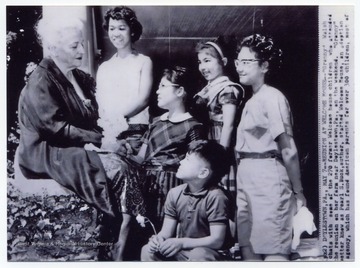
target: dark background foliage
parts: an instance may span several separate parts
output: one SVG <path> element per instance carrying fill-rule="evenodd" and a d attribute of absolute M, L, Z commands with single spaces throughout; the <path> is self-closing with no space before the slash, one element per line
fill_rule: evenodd
<path fill-rule="evenodd" d="M 14 157 L 14 153 L 17 145 L 16 140 L 19 136 L 17 129 L 17 110 L 18 100 L 21 90 L 25 84 L 26 72 L 27 64 L 31 62 L 36 64 L 39 63 L 42 57 L 42 48 L 37 42 L 36 36 L 34 30 L 34 26 L 36 22 L 42 14 L 42 7 L 38 6 L 24 6 L 20 7 L 7 7 L 6 27 L 7 39 L 7 126 L 8 124 L 7 133 L 8 138 L 11 134 L 12 139 L 8 143 L 8 159 L 12 161 Z"/>

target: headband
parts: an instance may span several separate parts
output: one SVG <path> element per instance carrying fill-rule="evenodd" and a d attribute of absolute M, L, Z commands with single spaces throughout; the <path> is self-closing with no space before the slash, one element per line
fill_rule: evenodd
<path fill-rule="evenodd" d="M 224 55 L 221 49 L 216 43 L 209 41 L 204 44 L 209 45 L 213 47 L 219 54 L 221 58 L 224 58 Z"/>

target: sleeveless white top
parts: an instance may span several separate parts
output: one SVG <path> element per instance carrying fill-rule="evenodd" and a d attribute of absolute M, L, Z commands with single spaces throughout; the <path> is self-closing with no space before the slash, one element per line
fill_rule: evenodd
<path fill-rule="evenodd" d="M 117 54 L 100 65 L 97 74 L 97 91 L 96 96 L 99 106 L 99 112 L 100 118 L 98 124 L 104 128 L 104 133 L 103 146 L 105 142 L 115 141 L 117 135 L 128 128 L 128 124 L 149 124 L 149 117 L 148 108 L 146 108 L 138 114 L 130 118 L 126 121 L 123 115 L 124 108 L 126 107 L 139 97 L 141 72 L 144 64 L 148 61 L 151 61 L 149 57 L 139 53 L 137 54 L 131 54 L 124 58 L 117 57 Z"/>

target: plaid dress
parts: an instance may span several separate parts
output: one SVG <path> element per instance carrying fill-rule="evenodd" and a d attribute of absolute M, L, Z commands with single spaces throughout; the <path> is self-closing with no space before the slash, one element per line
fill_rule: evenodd
<path fill-rule="evenodd" d="M 139 169 L 137 164 L 129 160 L 125 157 L 118 155 L 114 153 L 99 153 L 99 156 L 102 162 L 108 178 L 109 180 L 109 187 L 111 191 L 115 198 L 114 202 L 115 202 L 118 208 L 121 213 L 125 213 L 136 217 L 138 214 L 145 215 L 145 206 L 143 197 L 141 191 L 141 184 L 139 180 Z"/>
<path fill-rule="evenodd" d="M 220 142 L 223 125 L 223 119 L 222 106 L 228 104 L 232 104 L 239 107 L 244 97 L 244 90 L 241 85 L 235 83 L 229 80 L 229 78 L 225 76 L 221 76 L 210 83 L 199 92 L 195 97 L 195 101 L 199 108 L 200 109 L 207 109 L 209 115 L 208 138 L 210 140 L 216 140 L 219 144 Z M 236 192 L 236 162 L 234 157 L 229 174 L 228 174 L 222 179 L 222 183 L 225 188 L 235 194 Z M 233 149 L 235 144 L 235 132 L 234 130 L 233 140 L 230 145 L 230 149 Z"/>
<path fill-rule="evenodd" d="M 188 150 L 188 144 L 192 141 L 204 138 L 202 124 L 196 121 L 191 115 L 187 113 L 183 116 L 171 121 L 168 118 L 168 113 L 164 113 L 161 117 L 155 118 L 153 123 L 150 124 L 148 132 L 143 136 L 143 141 L 147 146 L 145 157 L 140 173 L 140 177 L 143 184 L 143 193 L 147 209 L 147 214 L 150 219 L 160 224 L 163 218 L 163 208 L 168 191 L 172 188 L 182 183 L 175 175 L 180 162 L 185 156 Z"/>

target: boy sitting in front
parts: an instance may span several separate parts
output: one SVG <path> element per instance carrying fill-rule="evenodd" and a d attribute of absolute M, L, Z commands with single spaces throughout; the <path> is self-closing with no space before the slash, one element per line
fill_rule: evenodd
<path fill-rule="evenodd" d="M 142 248 L 141 257 L 141 261 L 173 260 L 182 261 L 203 261 L 222 260 L 221 255 L 217 250 L 226 248 L 231 239 L 228 224 L 231 212 L 230 210 L 231 204 L 223 189 L 217 185 L 229 168 L 229 163 L 225 149 L 214 141 L 202 141 L 196 141 L 190 144 L 189 151 L 184 159 L 180 163 L 176 176 L 185 182 L 185 183 L 170 190 L 167 196 L 164 208 L 165 216 L 162 228 L 158 235 L 155 235 L 150 238 L 149 243 Z M 177 237 L 176 238 L 177 228 L 179 228 Z"/>

